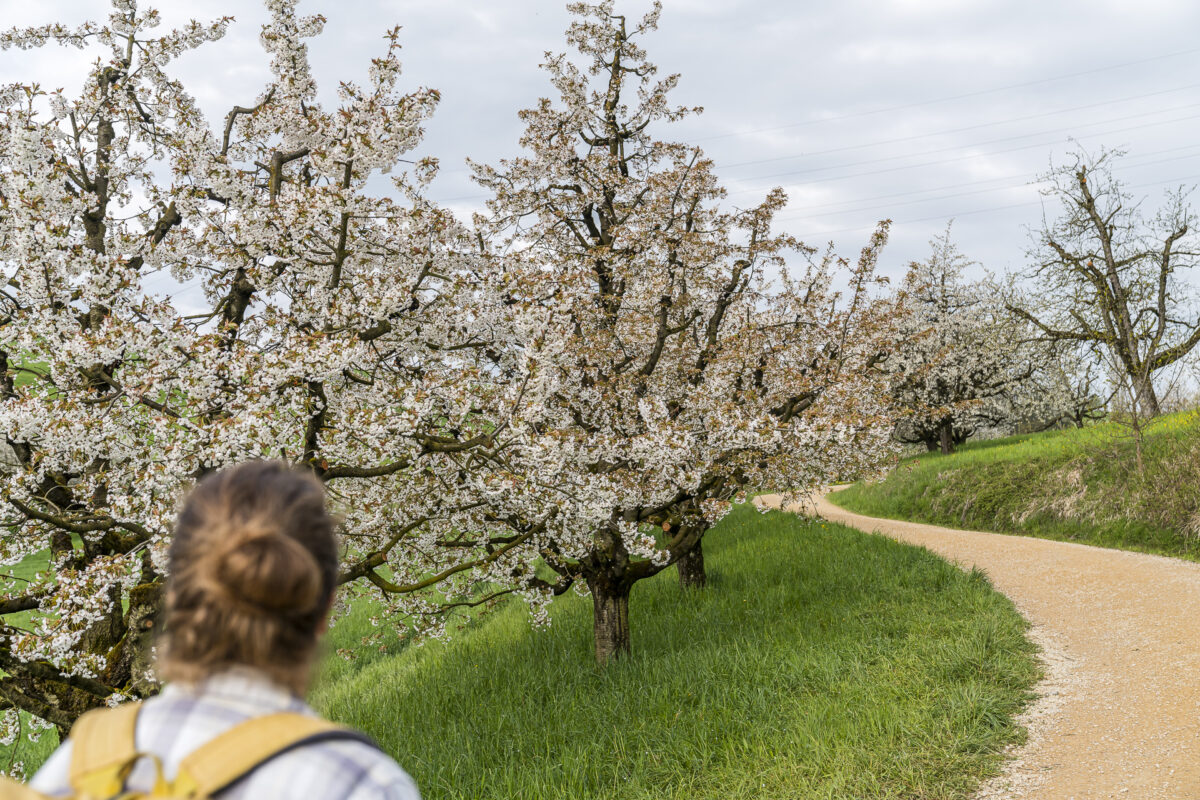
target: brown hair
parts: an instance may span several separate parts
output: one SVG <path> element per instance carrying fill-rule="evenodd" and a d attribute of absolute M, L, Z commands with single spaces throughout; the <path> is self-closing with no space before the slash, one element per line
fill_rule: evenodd
<path fill-rule="evenodd" d="M 321 627 L 334 591 L 337 574 L 337 548 L 334 522 L 324 507 L 324 487 L 315 477 L 295 471 L 281 462 L 250 462 L 207 476 L 196 486 L 181 509 L 169 553 L 170 573 L 166 596 L 164 646 L 159 662 L 161 676 L 168 680 L 199 681 L 225 668 L 241 665 L 256 668 L 299 693 L 303 692 Z"/>

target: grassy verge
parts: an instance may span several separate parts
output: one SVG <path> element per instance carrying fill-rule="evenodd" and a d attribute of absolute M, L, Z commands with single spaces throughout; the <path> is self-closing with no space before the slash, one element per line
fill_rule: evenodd
<path fill-rule="evenodd" d="M 35 734 L 36 741 L 30 741 L 28 734 L 33 730 L 30 714 L 19 712 L 19 729 L 10 745 L 0 744 L 0 772 L 19 777 L 32 774 L 49 756 L 58 745 L 58 735 L 53 729 Z M 25 585 L 49 565 L 49 552 L 45 551 L 27 557 L 15 565 L 0 567 L 0 591 L 20 594 Z M 20 627 L 31 625 L 35 616 L 34 612 L 24 612 L 7 615 L 4 620 L 6 624 Z M 4 734 L 13 733 L 6 730 Z"/>
<path fill-rule="evenodd" d="M 829 496 L 833 503 L 858 513 L 972 529 L 1016 533 L 1200 560 L 1200 411 L 1167 415 L 1151 423 L 1144 440 L 1142 468 L 1138 470 L 1136 445 L 1127 428 L 1109 423 L 1078 430 L 1055 431 L 970 444 L 954 455 L 930 454 L 905 460 L 881 482 L 861 483 Z"/>
<path fill-rule="evenodd" d="M 922 549 L 777 512 L 763 516 L 742 507 L 705 540 L 711 584 L 707 590 L 682 593 L 671 570 L 636 587 L 631 608 L 635 655 L 602 671 L 591 664 L 589 599 L 568 595 L 555 602 L 550 630 L 534 631 L 515 603 L 447 643 L 435 643 L 328 667 L 312 698 L 322 711 L 371 733 L 416 778 L 426 798 L 910 798 L 961 798 L 998 765 L 1000 748 L 1021 736 L 1011 721 L 1036 677 L 1035 661 L 1017 612 L 979 576 L 964 574 Z M 334 630 L 335 647 L 352 647 L 366 629 L 342 622 Z"/>
<path fill-rule="evenodd" d="M 741 507 L 705 540 L 711 587 L 683 594 L 672 570 L 636 588 L 632 609 L 635 655 L 605 671 L 592 666 L 589 599 L 569 595 L 556 601 L 550 630 L 532 631 L 523 610 L 513 603 L 448 642 L 405 648 L 399 637 L 372 625 L 373 608 L 364 600 L 334 628 L 312 701 L 324 712 L 370 732 L 415 776 L 426 798 L 763 798 L 962 798 L 999 764 L 999 750 L 1022 736 L 1012 723 L 1038 673 L 1020 616 L 977 574 L 964 574 L 925 551 L 851 530 L 778 513 L 762 515 Z M 32 773 L 56 744 L 51 731 L 36 744 L 22 743 L 0 751 L 0 766 L 15 757 Z M 333 653 L 352 650 L 352 661 Z"/>

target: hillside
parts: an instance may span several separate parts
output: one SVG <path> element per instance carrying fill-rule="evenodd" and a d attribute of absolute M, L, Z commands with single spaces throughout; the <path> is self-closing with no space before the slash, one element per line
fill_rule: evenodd
<path fill-rule="evenodd" d="M 368 731 L 414 775 L 426 798 L 689 798 L 966 797 L 981 776 L 995 771 L 999 749 L 1021 737 L 1010 718 L 1025 702 L 1037 672 L 1022 619 L 979 573 L 964 573 L 923 550 L 845 528 L 778 513 L 763 515 L 741 507 L 705 540 L 711 586 L 682 594 L 672 569 L 635 589 L 631 611 L 635 655 L 601 672 L 592 665 L 590 601 L 570 594 L 555 603 L 549 630 L 532 630 L 525 611 L 514 603 L 452 640 L 393 653 L 362 652 L 354 662 L 331 661 L 315 694 L 316 706 L 335 718 Z M 335 645 L 352 648 L 371 629 L 361 618 L 334 628 Z"/>
<path fill-rule="evenodd" d="M 570 594 L 555 602 L 549 630 L 532 630 L 525 610 L 515 601 L 445 641 L 407 648 L 394 628 L 376 624 L 377 608 L 364 601 L 333 627 L 312 700 L 323 713 L 367 731 L 417 779 L 425 798 L 758 798 L 763 797 L 966 798 L 981 779 L 996 772 L 1002 749 L 1024 735 L 1011 720 L 1027 701 L 1038 671 L 1023 619 L 980 573 L 965 573 L 926 551 L 848 528 L 776 512 L 763 515 L 742 506 L 706 539 L 710 588 L 681 593 L 672 569 L 638 587 L 631 609 L 635 654 L 603 672 L 592 664 L 590 600 Z M 52 730 L 38 740 L 0 747 L 0 768 L 34 771 L 58 742 Z"/>
<path fill-rule="evenodd" d="M 1195 559 L 1200 557 L 1200 410 L 1164 416 L 1151 423 L 1145 437 L 1142 468 L 1138 469 L 1136 445 L 1128 428 L 1114 423 L 972 443 L 952 455 L 926 454 L 904 460 L 882 481 L 861 483 L 829 496 L 833 503 L 862 514 L 973 529 L 1024 534 Z"/>

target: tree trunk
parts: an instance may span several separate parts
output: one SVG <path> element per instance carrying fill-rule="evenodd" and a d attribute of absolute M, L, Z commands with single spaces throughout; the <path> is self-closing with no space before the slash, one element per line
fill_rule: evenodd
<path fill-rule="evenodd" d="M 954 444 L 951 427 L 950 423 L 944 423 L 939 430 L 939 446 L 941 454 L 950 454 L 954 452 Z"/>
<path fill-rule="evenodd" d="M 1161 412 L 1158 398 L 1151 379 L 1142 380 L 1134 378 L 1137 389 L 1137 400 L 1138 408 L 1134 410 L 1141 418 L 1153 418 L 1159 416 Z"/>
<path fill-rule="evenodd" d="M 93 679 L 64 675 L 55 668 L 42 662 L 32 662 L 26 665 L 16 661 L 3 663 L 6 674 L 0 678 L 0 700 L 54 724 L 59 731 L 60 739 L 65 739 L 76 719 L 91 709 L 102 706 L 108 696 L 119 691 L 125 695 L 147 696 L 158 691 L 159 687 L 153 676 L 151 648 L 155 634 L 155 623 L 162 604 L 163 586 L 161 582 L 150 580 L 131 589 L 128 601 L 128 613 L 124 613 L 121 592 L 111 590 L 107 612 L 95 621 L 80 635 L 80 650 L 105 657 L 105 668 Z M 0 652 L 8 652 L 11 642 L 5 634 L 0 639 Z M 142 578 L 154 578 L 152 574 L 145 569 Z M 143 561 L 146 569 L 150 563 L 147 556 Z"/>
<path fill-rule="evenodd" d="M 603 666 L 613 659 L 628 655 L 630 651 L 630 634 L 628 614 L 629 602 L 629 588 L 615 585 L 608 581 L 589 579 L 588 584 L 593 600 L 595 655 L 597 664 Z"/>
<path fill-rule="evenodd" d="M 702 546 L 703 539 L 701 537 L 692 548 L 677 561 L 677 569 L 681 588 L 701 588 L 705 586 L 707 578 L 705 569 L 704 556 Z"/>

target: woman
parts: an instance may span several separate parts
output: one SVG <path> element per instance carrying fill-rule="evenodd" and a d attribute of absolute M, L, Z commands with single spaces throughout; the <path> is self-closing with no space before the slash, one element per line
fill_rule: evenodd
<path fill-rule="evenodd" d="M 158 770 L 171 782 L 196 759 L 184 760 L 221 735 L 239 751 L 234 733 L 237 726 L 284 712 L 299 713 L 303 718 L 277 717 L 291 730 L 322 725 L 303 701 L 319 639 L 324 632 L 337 578 L 337 549 L 333 521 L 325 510 L 323 485 L 314 478 L 274 462 L 252 462 L 204 478 L 188 498 L 180 514 L 169 554 L 170 569 L 165 606 L 165 632 L 159 643 L 159 673 L 170 685 L 128 715 L 136 752 L 157 758 L 141 758 L 122 786 L 128 792 L 149 792 L 155 785 Z M 415 784 L 395 762 L 359 736 L 326 732 L 309 738 L 260 764 L 215 794 L 222 800 L 304 798 L 315 800 L 420 800 Z M 32 780 L 33 789 L 55 796 L 72 795 L 72 749 L 82 735 L 79 726 Z"/>

